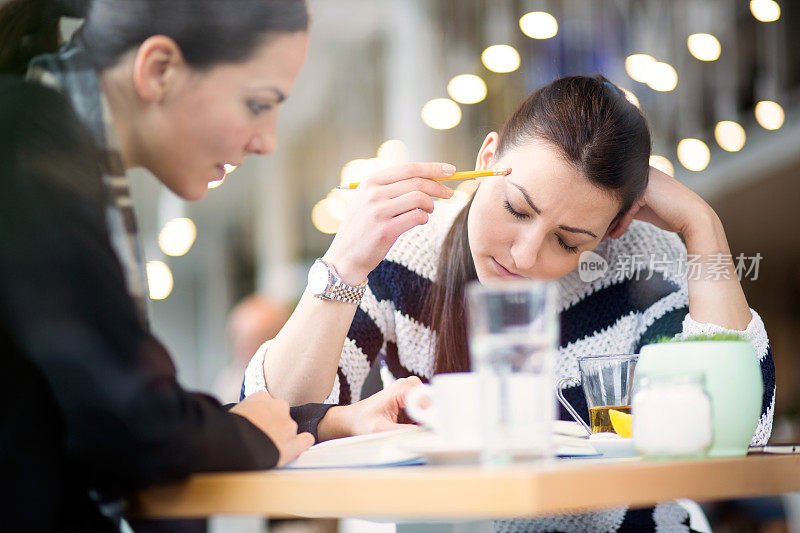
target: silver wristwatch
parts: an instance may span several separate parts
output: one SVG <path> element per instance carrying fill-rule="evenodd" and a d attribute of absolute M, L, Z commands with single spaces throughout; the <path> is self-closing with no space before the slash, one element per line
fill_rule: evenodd
<path fill-rule="evenodd" d="M 308 286 L 313 295 L 324 300 L 332 300 L 349 303 L 358 304 L 366 291 L 367 280 L 356 286 L 350 285 L 343 281 L 336 271 L 333 266 L 329 264 L 320 258 L 317 258 L 309 271 L 308 278 Z"/>

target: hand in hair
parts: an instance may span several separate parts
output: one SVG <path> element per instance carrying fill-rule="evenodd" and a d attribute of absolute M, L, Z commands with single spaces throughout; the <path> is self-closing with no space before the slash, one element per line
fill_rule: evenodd
<path fill-rule="evenodd" d="M 713 210 L 700 196 L 674 178 L 657 169 L 650 167 L 648 185 L 642 197 L 634 203 L 632 207 L 610 230 L 609 237 L 618 238 L 626 232 L 630 224 L 634 219 L 650 223 L 662 229 L 679 233 L 686 236 L 702 226 L 706 226 L 713 217 Z"/>
<path fill-rule="evenodd" d="M 320 441 L 356 435 L 367 434 L 407 427 L 410 425 L 399 423 L 402 411 L 405 404 L 405 397 L 409 390 L 422 384 L 421 380 L 416 377 L 399 379 L 383 390 L 365 399 L 350 405 L 334 407 L 330 409 L 318 426 L 318 433 Z"/>
<path fill-rule="evenodd" d="M 399 236 L 413 227 L 426 223 L 434 207 L 433 198 L 450 198 L 454 192 L 446 186 L 431 180 L 449 176 L 455 172 L 455 167 L 438 163 L 410 163 L 384 169 L 372 175 L 357 188 L 349 207 L 348 212 L 333 242 L 324 257 L 331 263 L 346 282 L 353 284 L 361 283 L 367 276 L 384 258 Z"/>

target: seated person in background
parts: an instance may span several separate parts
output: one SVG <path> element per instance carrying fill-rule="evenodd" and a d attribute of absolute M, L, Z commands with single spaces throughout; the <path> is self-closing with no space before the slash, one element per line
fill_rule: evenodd
<path fill-rule="evenodd" d="M 214 392 L 226 403 L 236 402 L 240 398 L 242 386 L 242 375 L 252 356 L 265 340 L 275 337 L 290 316 L 290 308 L 286 305 L 272 300 L 261 294 L 252 294 L 240 300 L 230 311 L 227 323 L 231 360 L 221 371 L 214 383 Z"/>
<path fill-rule="evenodd" d="M 348 404 L 359 400 L 370 367 L 382 361 L 394 378 L 417 376 L 426 381 L 437 373 L 469 370 L 464 314 L 464 288 L 467 281 L 530 278 L 559 280 L 561 337 L 555 377 L 578 377 L 576 355 L 638 352 L 642 345 L 660 337 L 735 331 L 747 337 L 756 347 L 764 382 L 763 413 L 751 443 L 765 444 L 770 435 L 774 403 L 774 367 L 765 329 L 759 315 L 749 307 L 731 263 L 723 279 L 705 279 L 715 254 L 730 254 L 722 223 L 708 203 L 673 178 L 649 166 L 650 135 L 644 116 L 619 89 L 602 77 L 574 76 L 556 80 L 526 97 L 501 130 L 487 135 L 477 155 L 477 169 L 511 167 L 510 175 L 483 178 L 467 203 L 437 202 L 423 194 L 444 196 L 444 184 L 410 178 L 421 165 L 381 170 L 362 183 L 355 192 L 347 215 L 323 260 L 349 285 L 368 284 L 358 304 L 319 299 L 308 289 L 284 329 L 255 354 L 245 374 L 245 395 L 265 390 L 293 404 L 314 401 Z M 650 509 L 630 510 L 624 507 L 601 512 L 496 523 L 501 531 L 654 531 L 656 527 L 685 529 L 689 513 L 675 503 L 662 503 Z M 590 250 L 604 257 L 612 268 L 595 281 L 582 282 L 576 269 L 581 253 Z M 585 402 L 578 387 L 568 387 L 564 395 L 589 418 Z M 702 255 L 700 275 L 686 278 L 687 253 Z M 664 271 L 649 272 L 649 257 L 672 266 Z M 621 276 L 616 268 L 627 260 L 629 265 Z"/>

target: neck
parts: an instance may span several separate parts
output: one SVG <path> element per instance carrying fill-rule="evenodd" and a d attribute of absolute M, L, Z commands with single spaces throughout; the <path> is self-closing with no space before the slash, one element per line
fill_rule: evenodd
<path fill-rule="evenodd" d="M 110 109 L 111 119 L 111 125 L 117 138 L 122 158 L 126 169 L 143 165 L 136 134 L 137 128 L 136 113 L 134 108 L 135 94 L 133 88 L 123 82 L 124 74 L 117 70 L 117 67 L 113 67 L 100 75 L 100 81 L 101 89 Z"/>

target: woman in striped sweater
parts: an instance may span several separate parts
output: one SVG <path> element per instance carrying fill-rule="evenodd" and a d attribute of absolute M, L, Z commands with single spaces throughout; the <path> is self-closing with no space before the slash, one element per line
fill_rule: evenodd
<path fill-rule="evenodd" d="M 356 286 L 368 277 L 365 294 L 358 305 L 316 298 L 308 289 L 289 322 L 276 338 L 266 343 L 252 359 L 245 376 L 244 394 L 264 389 L 293 403 L 324 400 L 344 405 L 359 400 L 370 367 L 380 362 L 385 378 L 430 377 L 436 373 L 469 369 L 464 318 L 464 287 L 467 281 L 525 277 L 559 280 L 561 336 L 556 377 L 577 377 L 576 355 L 633 352 L 659 336 L 737 331 L 751 340 L 760 359 L 765 388 L 761 418 L 752 442 L 763 445 L 770 435 L 774 402 L 774 367 L 764 326 L 758 314 L 747 306 L 719 217 L 701 198 L 669 176 L 649 167 L 650 135 L 643 115 L 605 78 L 577 76 L 559 79 L 526 97 L 499 134 L 490 132 L 478 153 L 477 168 L 512 167 L 510 175 L 484 178 L 468 203 L 433 202 L 431 196 L 448 197 L 441 183 L 414 179 L 414 166 L 383 170 L 362 184 L 352 200 L 350 211 L 324 259 L 346 283 Z M 645 510 L 612 509 L 604 512 L 498 523 L 498 529 L 512 531 L 642 531 L 673 527 L 688 531 L 688 514 L 678 505 L 667 503 Z M 583 281 L 576 270 L 582 253 L 593 251 L 604 258 L 610 267 L 597 279 Z M 566 397 L 588 418 L 587 407 L 578 387 L 567 388 Z"/>

